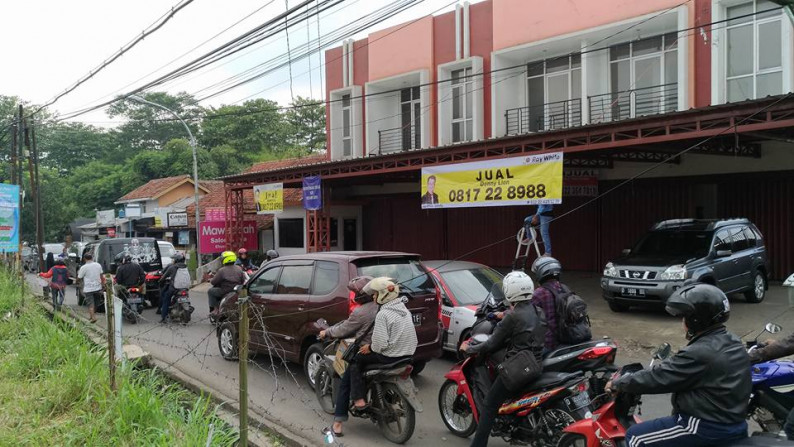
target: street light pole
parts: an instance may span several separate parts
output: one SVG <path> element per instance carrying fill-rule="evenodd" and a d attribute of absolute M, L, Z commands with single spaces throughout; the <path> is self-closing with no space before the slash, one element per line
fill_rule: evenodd
<path fill-rule="evenodd" d="M 198 275 L 198 270 L 201 266 L 200 249 L 200 226 L 199 222 L 200 218 L 199 201 L 199 183 L 197 165 L 197 143 L 187 123 L 176 113 L 172 110 L 160 104 L 149 101 L 137 95 L 131 95 L 127 98 L 132 100 L 159 108 L 168 112 L 181 122 L 185 128 L 189 136 L 189 142 L 192 148 L 193 168 L 194 197 L 195 205 L 195 221 L 196 239 L 197 277 Z"/>

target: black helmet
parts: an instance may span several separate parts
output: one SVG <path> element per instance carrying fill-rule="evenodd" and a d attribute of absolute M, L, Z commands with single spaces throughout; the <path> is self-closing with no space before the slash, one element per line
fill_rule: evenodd
<path fill-rule="evenodd" d="M 275 250 L 271 249 L 266 252 L 266 256 L 268 260 L 270 260 L 278 258 L 279 256 L 278 252 Z"/>
<path fill-rule="evenodd" d="M 708 284 L 698 283 L 685 286 L 674 293 L 668 300 L 666 304 L 666 311 L 675 317 L 683 317 L 687 327 L 687 339 L 690 339 L 696 335 L 714 326 L 723 324 L 728 321 L 730 313 L 730 305 L 727 297 L 719 288 Z"/>
<path fill-rule="evenodd" d="M 132 256 L 128 255 L 124 255 L 122 261 L 123 264 L 128 264 L 132 262 Z"/>
<path fill-rule="evenodd" d="M 173 256 L 173 257 L 172 261 L 175 263 L 181 263 L 185 261 L 185 257 L 182 253 L 178 252 Z"/>
<path fill-rule="evenodd" d="M 542 282 L 551 277 L 558 277 L 562 271 L 562 265 L 557 259 L 549 256 L 543 256 L 536 259 L 531 266 L 531 272 L 536 275 L 539 282 Z"/>
<path fill-rule="evenodd" d="M 372 281 L 373 277 L 369 276 L 359 276 L 350 280 L 348 284 L 348 289 L 355 294 L 353 298 L 357 303 L 362 304 L 368 302 L 372 300 L 372 296 L 364 291 L 364 287 Z"/>

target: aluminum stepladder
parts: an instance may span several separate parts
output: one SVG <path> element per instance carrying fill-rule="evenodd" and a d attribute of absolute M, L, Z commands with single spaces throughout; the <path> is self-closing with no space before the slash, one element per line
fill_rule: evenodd
<path fill-rule="evenodd" d="M 530 251 L 533 246 L 538 259 L 541 255 L 537 241 L 537 232 L 535 227 L 530 227 L 530 232 L 529 237 L 525 238 L 525 229 L 523 226 L 516 235 L 517 245 L 516 253 L 513 265 L 513 270 L 525 271 L 530 254 Z"/>

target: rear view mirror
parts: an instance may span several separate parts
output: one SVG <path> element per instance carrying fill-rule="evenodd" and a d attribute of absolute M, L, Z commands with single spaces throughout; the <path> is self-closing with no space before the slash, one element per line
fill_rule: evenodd
<path fill-rule="evenodd" d="M 716 255 L 718 258 L 721 257 L 727 257 L 732 255 L 732 251 L 730 250 L 718 250 L 717 252 L 716 250 Z"/>
<path fill-rule="evenodd" d="M 627 249 L 623 249 L 622 252 L 623 255 L 629 255 L 631 253 L 631 249 L 629 248 L 625 248 Z"/>
<path fill-rule="evenodd" d="M 765 326 L 765 330 L 773 335 L 782 331 L 782 327 L 776 324 L 772 323 L 767 323 Z"/>
<path fill-rule="evenodd" d="M 654 359 L 663 360 L 669 357 L 671 352 L 671 345 L 668 343 L 663 343 L 653 351 L 652 355 Z"/>
<path fill-rule="evenodd" d="M 233 289 L 234 291 L 238 293 L 242 290 L 243 286 L 244 285 L 236 285 Z"/>

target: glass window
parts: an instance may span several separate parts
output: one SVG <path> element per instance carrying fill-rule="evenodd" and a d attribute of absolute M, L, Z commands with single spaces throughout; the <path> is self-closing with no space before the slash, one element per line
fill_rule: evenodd
<path fill-rule="evenodd" d="M 782 72 L 778 72 L 765 74 L 759 74 L 756 79 L 757 83 L 756 97 L 760 98 L 772 95 L 778 95 L 782 93 Z"/>
<path fill-rule="evenodd" d="M 464 68 L 466 69 L 455 70 L 451 73 L 452 79 L 452 142 L 470 141 L 472 139 L 473 127 L 473 89 L 472 68 Z"/>
<path fill-rule="evenodd" d="M 249 292 L 252 294 L 270 294 L 274 292 L 274 287 L 282 267 L 278 266 L 263 271 L 261 275 L 257 276 L 253 281 L 249 287 Z"/>
<path fill-rule="evenodd" d="M 782 42 L 781 31 L 781 21 L 772 21 L 774 22 L 763 23 L 758 26 L 758 46 L 759 56 L 758 61 L 760 70 L 770 69 L 780 67 L 782 62 L 782 54 L 780 42 Z"/>
<path fill-rule="evenodd" d="M 712 233 L 707 231 L 679 231 L 659 230 L 647 233 L 631 251 L 631 255 L 642 256 L 664 256 L 683 257 L 687 258 L 694 257 L 701 257 L 707 255 Z"/>
<path fill-rule="evenodd" d="M 279 248 L 304 248 L 304 237 L 303 218 L 293 218 L 291 219 L 278 219 L 279 239 Z"/>
<path fill-rule="evenodd" d="M 610 48 L 610 59 L 613 61 L 629 58 L 630 54 L 630 46 L 629 42 L 624 44 L 616 45 Z"/>
<path fill-rule="evenodd" d="M 729 231 L 727 230 L 722 230 L 718 232 L 714 238 L 713 247 L 714 251 L 720 251 L 731 250 L 732 243 Z"/>
<path fill-rule="evenodd" d="M 750 26 L 743 26 L 734 28 L 728 30 L 728 59 L 727 70 L 728 76 L 733 76 L 749 74 L 753 72 L 753 59 L 752 55 L 753 43 L 753 28 Z"/>
<path fill-rule="evenodd" d="M 752 77 L 731 79 L 727 81 L 727 98 L 728 102 L 733 102 L 742 101 L 751 98 L 753 89 L 752 81 Z"/>
<path fill-rule="evenodd" d="M 771 17 L 775 17 L 781 14 L 781 5 L 772 2 L 768 0 L 758 0 L 756 6 L 756 12 L 758 12 L 758 19 L 762 19 Z"/>
<path fill-rule="evenodd" d="M 342 106 L 346 108 L 346 107 L 350 107 L 351 103 L 351 96 L 348 94 L 342 96 Z"/>
<path fill-rule="evenodd" d="M 454 271 L 439 274 L 460 305 L 473 305 L 482 303 L 485 298 L 490 292 L 494 284 L 499 283 L 502 279 L 501 275 L 493 270 L 484 268 Z"/>
<path fill-rule="evenodd" d="M 757 243 L 757 238 L 755 232 L 752 231 L 749 227 L 745 227 L 743 231 L 744 231 L 744 235 L 748 242 L 749 249 L 750 248 L 756 247 Z"/>
<path fill-rule="evenodd" d="M 746 250 L 749 246 L 748 242 L 744 234 L 742 226 L 741 227 L 733 228 L 730 229 L 732 241 L 732 246 L 731 251 L 736 252 Z"/>
<path fill-rule="evenodd" d="M 735 19 L 728 22 L 731 26 L 732 25 L 751 22 L 753 19 L 752 15 L 753 13 L 753 6 L 752 2 L 730 7 L 727 8 L 727 19 Z"/>
<path fill-rule="evenodd" d="M 412 292 L 427 293 L 431 291 L 435 291 L 435 284 L 428 274 L 417 260 L 408 258 L 367 258 L 356 261 L 357 273 L 358 277 L 364 275 L 375 277 L 384 276 L 392 278 L 399 284 L 405 292 Z"/>
<path fill-rule="evenodd" d="M 336 262 L 322 261 L 317 261 L 315 267 L 312 295 L 326 295 L 334 291 L 337 287 L 339 283 L 339 266 Z"/>
<path fill-rule="evenodd" d="M 662 49 L 662 36 L 658 36 L 652 38 L 640 40 L 632 44 L 632 52 L 633 56 L 638 56 L 650 54 L 660 52 Z"/>
<path fill-rule="evenodd" d="M 313 265 L 287 265 L 283 267 L 276 290 L 276 294 L 288 294 L 305 295 L 309 294 L 314 267 Z"/>

